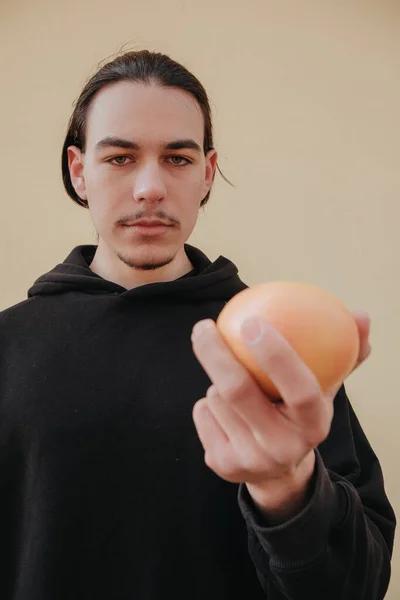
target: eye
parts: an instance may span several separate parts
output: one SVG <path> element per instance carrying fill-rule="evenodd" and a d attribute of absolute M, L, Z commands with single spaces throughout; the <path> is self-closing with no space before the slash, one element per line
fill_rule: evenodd
<path fill-rule="evenodd" d="M 167 157 L 167 160 L 171 162 L 174 166 L 181 167 L 191 164 L 192 164 L 192 161 L 184 157 L 177 155 L 175 156 L 171 156 Z"/>
<path fill-rule="evenodd" d="M 112 164 L 116 166 L 124 166 L 128 161 L 131 157 L 126 156 L 122 155 L 118 155 L 120 156 L 116 156 L 106 161 L 110 164 Z"/>

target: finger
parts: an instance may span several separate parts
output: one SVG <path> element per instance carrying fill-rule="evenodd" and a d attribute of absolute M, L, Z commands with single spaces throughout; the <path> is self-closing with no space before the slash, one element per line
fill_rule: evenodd
<path fill-rule="evenodd" d="M 256 442 L 248 425 L 235 410 L 233 410 L 229 403 L 225 402 L 218 392 L 215 386 L 211 386 L 207 392 L 207 404 L 210 411 L 217 422 L 226 435 L 237 454 L 240 455 L 244 453 L 248 454 L 256 451 Z"/>
<path fill-rule="evenodd" d="M 369 314 L 363 311 L 356 310 L 351 312 L 352 313 L 358 328 L 360 343 L 359 357 L 353 370 L 355 369 L 363 362 L 367 359 L 371 352 L 371 346 L 369 340 L 371 320 Z"/>
<path fill-rule="evenodd" d="M 354 372 L 369 356 L 371 352 L 371 346 L 369 340 L 371 318 L 367 312 L 359 310 L 353 310 L 352 313 L 358 329 L 360 344 L 359 354 L 356 363 L 351 372 Z M 333 401 L 343 384 L 342 382 L 327 391 L 326 396 L 329 399 Z"/>
<path fill-rule="evenodd" d="M 266 426 L 260 426 L 260 417 L 258 421 L 258 426 L 251 429 L 245 419 L 240 416 L 218 393 L 215 387 L 211 386 L 207 393 L 207 404 L 210 411 L 227 437 L 236 456 L 237 469 L 252 474 L 265 472 L 267 462 L 273 461 L 279 467 L 286 464 L 290 455 L 300 456 L 304 451 L 304 445 L 297 431 L 290 431 L 290 442 L 286 442 L 289 427 L 287 421 L 282 419 L 272 425 L 269 419 Z"/>
<path fill-rule="evenodd" d="M 273 405 L 262 391 L 245 367 L 237 360 L 220 335 L 213 321 L 200 322 L 203 326 L 196 325 L 192 334 L 193 351 L 210 378 L 222 399 L 230 405 L 247 424 L 252 431 L 268 431 L 277 416 Z"/>
<path fill-rule="evenodd" d="M 278 390 L 285 404 L 291 419 L 307 433 L 318 438 L 325 435 L 327 429 L 329 432 L 332 410 L 331 405 L 326 401 L 316 378 L 312 372 L 302 360 L 282 334 L 265 320 L 258 319 L 245 322 L 242 328 L 242 335 L 257 362 L 268 375 Z M 258 326 L 258 335 L 253 335 L 251 342 L 248 332 L 251 326 L 254 334 Z"/>
<path fill-rule="evenodd" d="M 262 391 L 250 374 L 236 359 L 220 335 L 213 321 L 206 321 L 195 326 L 192 337 L 193 345 L 193 351 L 209 376 L 222 399 L 243 419 L 251 431 L 254 438 L 259 445 L 266 449 L 275 443 L 279 444 L 284 437 L 290 432 L 297 435 L 303 423 L 296 422 L 297 415 L 292 411 L 291 415 L 277 410 L 277 405 L 273 405 Z M 313 420 L 308 424 L 311 432 L 318 434 L 317 410 L 314 406 L 311 411 Z M 314 435 L 310 435 L 310 444 L 314 443 Z"/>
<path fill-rule="evenodd" d="M 196 430 L 204 450 L 204 460 L 208 467 L 222 477 L 226 478 L 235 473 L 237 467 L 235 454 L 228 438 L 209 409 L 207 399 L 203 398 L 194 404 L 193 413 L 193 418 Z"/>
<path fill-rule="evenodd" d="M 254 395 L 260 396 L 261 392 L 255 381 L 247 370 L 236 358 L 219 333 L 214 322 L 210 320 L 206 320 L 196 324 L 193 330 L 192 337 L 193 350 L 197 358 L 215 386 L 219 394 L 224 398 L 237 397 L 245 398 Z"/>
<path fill-rule="evenodd" d="M 203 398 L 196 402 L 193 408 L 193 412 L 192 414 L 194 422 L 199 438 L 204 450 L 211 450 L 215 445 L 222 446 L 230 441 L 212 414 L 208 407 L 207 398 Z"/>

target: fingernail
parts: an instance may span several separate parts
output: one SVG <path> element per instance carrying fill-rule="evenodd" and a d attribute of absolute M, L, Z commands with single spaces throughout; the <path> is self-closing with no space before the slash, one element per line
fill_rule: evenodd
<path fill-rule="evenodd" d="M 245 320 L 241 327 L 241 333 L 242 337 L 246 342 L 250 344 L 254 344 L 260 341 L 263 335 L 263 327 L 261 321 L 256 317 L 252 317 Z"/>

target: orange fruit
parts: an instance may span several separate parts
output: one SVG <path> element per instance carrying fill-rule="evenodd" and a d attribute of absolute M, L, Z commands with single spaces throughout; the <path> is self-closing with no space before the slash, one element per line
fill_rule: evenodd
<path fill-rule="evenodd" d="M 221 335 L 239 362 L 245 366 L 265 392 L 273 398 L 279 398 L 279 392 L 266 373 L 253 357 L 249 348 L 241 337 L 240 328 L 245 319 L 252 316 L 258 316 L 266 320 L 283 335 L 299 356 L 315 375 L 323 391 L 327 391 L 334 386 L 340 385 L 353 369 L 358 358 L 360 345 L 358 327 L 351 312 L 332 294 L 316 286 L 302 283 L 279 281 L 262 284 L 243 290 L 232 298 L 224 307 L 217 320 L 217 327 Z"/>

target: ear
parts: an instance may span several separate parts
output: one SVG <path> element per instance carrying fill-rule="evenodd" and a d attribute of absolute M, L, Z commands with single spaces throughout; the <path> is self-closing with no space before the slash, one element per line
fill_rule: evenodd
<path fill-rule="evenodd" d="M 83 200 L 87 200 L 86 186 L 83 172 L 84 170 L 84 153 L 76 146 L 69 146 L 67 150 L 68 156 L 68 163 L 70 174 L 71 182 L 78 196 Z"/>
<path fill-rule="evenodd" d="M 205 164 L 206 168 L 205 173 L 204 196 L 206 196 L 210 190 L 214 179 L 215 173 L 217 166 L 217 162 L 218 156 L 216 150 L 212 149 L 206 154 L 205 159 Z"/>

